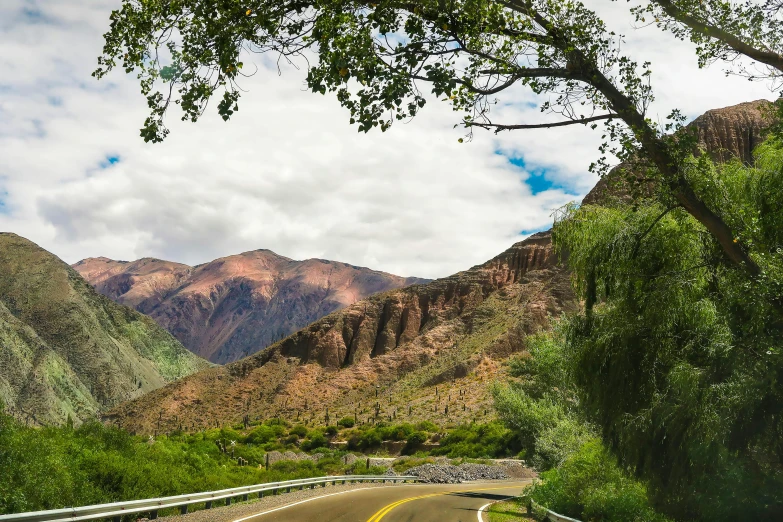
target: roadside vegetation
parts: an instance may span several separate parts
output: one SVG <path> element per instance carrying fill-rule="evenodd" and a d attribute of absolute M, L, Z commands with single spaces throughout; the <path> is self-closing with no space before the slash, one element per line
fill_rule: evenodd
<path fill-rule="evenodd" d="M 527 514 L 527 507 L 521 499 L 513 499 L 511 500 L 497 502 L 489 506 L 484 515 L 484 519 L 490 522 L 532 522 L 536 519 Z"/>
<path fill-rule="evenodd" d="M 555 247 L 567 252 L 579 295 L 586 303 L 584 311 L 561 320 L 553 331 L 530 338 L 529 354 L 509 361 L 512 382 L 495 386 L 495 405 L 502 420 L 519 436 L 524 456 L 541 471 L 541 480 L 526 490 L 526 497 L 557 512 L 583 520 L 624 521 L 702 520 L 719 521 L 747 520 L 768 521 L 783 519 L 783 420 L 783 393 L 779 385 L 783 367 L 783 323 L 779 299 L 783 274 L 783 141 L 772 138 L 757 148 L 755 168 L 736 162 L 716 166 L 706 156 L 688 161 L 689 179 L 712 209 L 716 207 L 745 243 L 753 246 L 753 259 L 761 268 L 760 276 L 749 278 L 743 269 L 727 264 L 714 238 L 691 216 L 661 196 L 642 200 L 635 205 L 569 207 L 554 228 Z"/>
<path fill-rule="evenodd" d="M 0 415 L 0 500 L 0 513 L 12 513 L 172 495 L 234 487 L 252 484 L 334 474 L 355 473 L 381 473 L 383 469 L 367 469 L 365 460 L 361 459 L 348 466 L 344 465 L 339 452 L 320 450 L 325 456 L 317 461 L 283 461 L 272 464 L 268 470 L 264 467 L 264 447 L 270 443 L 261 442 L 269 432 L 282 434 L 282 430 L 264 425 L 245 437 L 230 429 L 191 434 L 174 434 L 151 439 L 134 436 L 122 430 L 97 423 L 87 423 L 75 429 L 68 427 L 29 428 L 4 415 Z M 238 465 L 239 458 L 247 460 L 247 465 Z M 226 448 L 225 453 L 220 449 L 219 442 Z"/>
<path fill-rule="evenodd" d="M 335 425 L 312 429 L 274 419 L 246 428 L 241 425 L 192 433 L 175 432 L 153 438 L 132 435 L 120 429 L 93 422 L 75 428 L 69 426 L 38 428 L 27 427 L 3 412 L 0 407 L 0 492 L 0 514 L 39 510 L 172 495 L 316 476 L 350 474 L 383 474 L 387 468 L 378 466 L 368 468 L 366 458 L 345 460 L 346 450 L 384 454 L 381 447 L 384 440 L 404 443 L 403 453 L 416 454 L 409 461 L 396 463 L 395 471 L 403 472 L 414 466 L 434 461 L 433 453 L 419 449 L 429 439 L 441 439 L 438 454 L 459 457 L 464 461 L 480 462 L 484 458 L 510 455 L 505 442 L 512 436 L 511 431 L 498 423 L 464 426 L 445 432 L 433 423 L 361 425 L 355 428 L 351 418 L 344 418 Z M 319 460 L 283 460 L 266 465 L 266 454 L 272 451 L 319 454 Z M 329 449 L 330 443 L 340 439 L 348 442 L 343 449 Z"/>

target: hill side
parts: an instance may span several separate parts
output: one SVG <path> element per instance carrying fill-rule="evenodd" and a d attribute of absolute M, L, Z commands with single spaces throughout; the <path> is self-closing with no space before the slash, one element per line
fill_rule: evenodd
<path fill-rule="evenodd" d="M 179 428 L 191 429 L 240 422 L 245 416 L 265 418 L 275 416 L 317 424 L 351 414 L 365 420 L 372 417 L 451 422 L 485 415 L 489 404 L 487 382 L 500 371 L 500 363 L 513 353 L 524 350 L 526 335 L 549 326 L 550 318 L 577 307 L 566 271 L 559 264 L 552 250 L 550 233 L 540 233 L 522 241 L 487 263 L 443 279 L 375 295 L 325 317 L 258 354 L 227 365 L 201 372 L 112 410 L 105 418 L 135 432 L 151 433 Z"/>
<path fill-rule="evenodd" d="M 64 423 L 69 417 L 76 423 L 97 416 L 106 409 L 160 387 L 176 379 L 209 367 L 208 363 L 187 351 L 181 344 L 149 318 L 129 308 L 116 304 L 99 294 L 63 261 L 29 241 L 14 234 L 0 232 L 0 397 L 9 413 L 38 425 Z"/>
<path fill-rule="evenodd" d="M 296 261 L 267 250 L 257 250 L 223 258 L 195 267 L 149 258 L 131 262 L 116 261 L 105 258 L 88 258 L 72 266 L 100 292 L 119 303 L 131 306 L 153 318 L 193 352 L 216 363 L 227 363 L 255 353 L 320 318 L 375 293 L 429 280 L 415 278 L 406 278 L 343 263 L 317 259 Z"/>

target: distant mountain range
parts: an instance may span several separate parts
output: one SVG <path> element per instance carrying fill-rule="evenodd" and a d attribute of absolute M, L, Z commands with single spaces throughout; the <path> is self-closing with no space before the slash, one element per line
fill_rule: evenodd
<path fill-rule="evenodd" d="M 24 421 L 36 425 L 62 424 L 70 418 L 75 424 L 99 416 L 106 409 L 160 387 L 171 381 L 209 367 L 209 363 L 191 353 L 154 321 L 130 308 L 116 304 L 98 293 L 62 260 L 26 239 L 10 233 L 0 233 L 0 400 L 7 412 Z"/>
<path fill-rule="evenodd" d="M 372 294 L 428 281 L 420 278 L 407 278 L 344 263 L 317 259 L 298 261 L 262 249 L 222 258 L 194 267 L 163 260 L 146 258 L 131 262 L 99 258 L 84 259 L 72 266 L 101 294 L 150 316 L 193 352 L 213 362 L 222 364 L 234 361 L 255 353 L 328 314 L 345 307 Z"/>
<path fill-rule="evenodd" d="M 261 352 L 241 360 L 194 374 L 108 412 L 104 418 L 136 433 L 152 433 L 159 425 L 164 432 L 182 425 L 189 430 L 233 424 L 248 416 L 254 419 L 274 416 L 315 426 L 347 416 L 366 421 L 377 414 L 380 419 L 416 422 L 428 419 L 441 425 L 494 419 L 488 384 L 503 374 L 502 362 L 514 353 L 524 351 L 526 335 L 549 327 L 550 318 L 579 308 L 570 286 L 570 276 L 553 252 L 550 233 L 540 233 L 518 243 L 488 262 L 439 280 L 373 295 L 319 320 Z"/>

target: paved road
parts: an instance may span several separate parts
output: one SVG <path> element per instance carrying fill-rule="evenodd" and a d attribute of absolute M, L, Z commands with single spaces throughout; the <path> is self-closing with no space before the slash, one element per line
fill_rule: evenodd
<path fill-rule="evenodd" d="M 478 522 L 478 509 L 488 503 L 511 496 L 517 496 L 530 481 L 499 482 L 445 485 L 416 484 L 404 485 L 385 488 L 360 489 L 317 497 L 235 520 L 234 522 Z"/>

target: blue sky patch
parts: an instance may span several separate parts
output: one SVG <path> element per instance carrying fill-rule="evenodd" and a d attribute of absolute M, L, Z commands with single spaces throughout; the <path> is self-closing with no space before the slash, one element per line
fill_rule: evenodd
<path fill-rule="evenodd" d="M 0 214 L 8 214 L 10 213 L 10 209 L 8 207 L 6 202 L 8 197 L 8 192 L 1 189 L 0 190 Z"/>
<path fill-rule="evenodd" d="M 547 230 L 551 228 L 551 226 L 544 226 L 546 227 L 542 227 L 533 229 L 529 229 L 521 230 L 519 233 L 520 236 L 528 236 L 538 232 L 541 232 Z"/>
<path fill-rule="evenodd" d="M 550 180 L 547 176 L 547 169 L 543 168 L 529 168 L 522 157 L 507 158 L 511 164 L 527 172 L 530 176 L 523 182 L 529 186 L 533 195 L 536 195 L 547 190 L 558 188 L 565 188 Z"/>
<path fill-rule="evenodd" d="M 106 169 L 120 162 L 121 158 L 117 155 L 108 155 L 100 164 L 100 169 Z"/>

